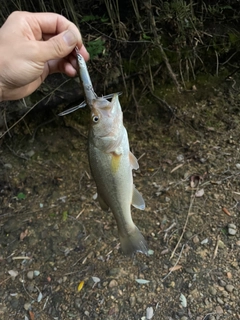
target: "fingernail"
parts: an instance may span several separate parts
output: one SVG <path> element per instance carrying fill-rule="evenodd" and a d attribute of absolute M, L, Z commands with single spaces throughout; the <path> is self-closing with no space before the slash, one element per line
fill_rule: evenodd
<path fill-rule="evenodd" d="M 70 46 L 76 45 L 77 41 L 77 38 L 75 34 L 70 30 L 69 30 L 65 32 L 63 36 L 63 38 L 67 45 Z"/>

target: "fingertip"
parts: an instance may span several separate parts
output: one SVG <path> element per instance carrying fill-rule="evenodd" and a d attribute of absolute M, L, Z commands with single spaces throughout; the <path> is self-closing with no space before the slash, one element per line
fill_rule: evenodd
<path fill-rule="evenodd" d="M 67 76 L 72 77 L 76 76 L 77 72 L 75 68 L 73 67 L 71 63 L 67 62 L 65 62 L 63 66 L 63 71 Z"/>

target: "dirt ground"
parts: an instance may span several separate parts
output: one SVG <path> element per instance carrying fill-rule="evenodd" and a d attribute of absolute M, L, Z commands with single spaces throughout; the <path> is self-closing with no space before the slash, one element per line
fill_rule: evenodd
<path fill-rule="evenodd" d="M 96 191 L 95 184 L 90 174 L 87 156 L 87 121 L 74 121 L 71 115 L 60 119 L 56 116 L 50 123 L 39 119 L 39 113 L 32 113 L 6 136 L 2 142 L 0 153 L 0 319 L 36 319 L 75 320 L 90 319 L 114 320 L 121 319 L 205 320 L 224 319 L 240 319 L 239 295 L 240 291 L 240 224 L 239 220 L 240 202 L 240 107 L 239 82 L 207 83 L 191 91 L 179 94 L 172 90 L 166 91 L 164 98 L 173 109 L 174 115 L 162 107 L 157 100 L 145 98 L 140 104 L 136 114 L 128 107 L 123 104 L 125 124 L 128 131 L 131 149 L 139 160 L 140 170 L 134 172 L 134 182 L 146 201 L 146 211 L 132 210 L 133 219 L 148 241 L 150 252 L 149 258 L 139 253 L 133 258 L 126 257 L 121 253 L 115 220 L 111 213 L 104 213 L 93 198 Z M 86 117 L 87 109 L 77 111 L 80 119 Z"/>

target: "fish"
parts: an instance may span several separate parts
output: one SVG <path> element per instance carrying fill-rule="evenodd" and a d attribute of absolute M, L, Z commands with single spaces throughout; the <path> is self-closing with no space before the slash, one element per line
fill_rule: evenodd
<path fill-rule="evenodd" d="M 116 93 L 110 102 L 101 98 L 92 101 L 91 118 L 91 127 L 89 131 L 88 148 L 89 161 L 92 175 L 95 181 L 97 188 L 98 200 L 101 208 L 106 211 L 110 208 L 117 222 L 118 232 L 123 253 L 130 256 L 136 252 L 140 252 L 148 255 L 148 247 L 146 241 L 132 219 L 131 212 L 131 205 L 141 210 L 145 210 L 145 203 L 142 195 L 138 192 L 133 183 L 132 169 L 138 170 L 139 166 L 137 159 L 130 151 L 128 136 L 127 131 L 123 124 L 123 116 L 118 96 Z"/>
<path fill-rule="evenodd" d="M 141 210 L 145 210 L 145 203 L 142 196 L 133 183 L 133 178 L 132 169 L 137 170 L 139 166 L 137 159 L 130 150 L 127 131 L 123 123 L 123 115 L 119 99 L 119 93 L 110 94 L 104 97 L 98 97 L 94 91 L 85 61 L 78 51 L 76 51 L 79 68 L 80 80 L 84 91 L 85 99 L 85 103 L 90 107 L 91 119 L 88 141 L 88 156 L 91 172 L 97 187 L 97 198 L 101 208 L 105 211 L 111 210 L 117 223 L 118 232 L 122 251 L 126 255 L 132 255 L 138 252 L 148 255 L 148 246 L 146 240 L 132 220 L 131 209 L 131 205 Z M 111 102 L 107 100 L 111 98 Z"/>

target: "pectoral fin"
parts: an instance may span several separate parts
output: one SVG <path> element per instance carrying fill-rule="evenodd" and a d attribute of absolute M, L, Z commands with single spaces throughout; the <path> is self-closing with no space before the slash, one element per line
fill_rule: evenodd
<path fill-rule="evenodd" d="M 98 193 L 97 199 L 102 210 L 107 211 L 108 211 L 109 207 L 106 203 L 101 197 Z"/>
<path fill-rule="evenodd" d="M 136 170 L 140 167 L 139 166 L 138 162 L 136 158 L 131 151 L 130 153 L 129 151 L 129 158 L 131 166 L 134 170 Z"/>
<path fill-rule="evenodd" d="M 145 204 L 144 200 L 142 196 L 139 192 L 135 187 L 133 184 L 133 190 L 132 201 L 132 205 L 136 208 L 142 210 L 146 209 L 145 208 Z"/>

